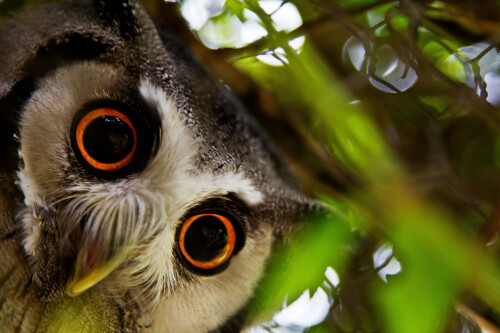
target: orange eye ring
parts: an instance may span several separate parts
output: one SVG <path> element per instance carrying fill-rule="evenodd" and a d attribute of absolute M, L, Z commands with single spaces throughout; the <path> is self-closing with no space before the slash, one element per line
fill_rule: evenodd
<path fill-rule="evenodd" d="M 205 270 L 209 270 L 217 268 L 224 264 L 231 256 L 236 246 L 236 232 L 233 225 L 228 218 L 218 214 L 212 213 L 206 213 L 193 216 L 184 222 L 179 235 L 179 247 L 182 254 L 188 262 L 197 268 Z M 188 252 L 186 248 L 185 239 L 186 233 L 194 222 L 196 222 L 199 218 L 209 216 L 214 217 L 220 221 L 225 227 L 227 234 L 227 241 L 221 252 L 214 258 L 208 261 L 200 261 L 193 258 Z"/>
<path fill-rule="evenodd" d="M 96 169 L 104 171 L 115 171 L 121 169 L 129 164 L 134 158 L 137 148 L 137 135 L 135 127 L 130 119 L 123 113 L 114 109 L 108 108 L 99 108 L 91 111 L 84 116 L 78 123 L 75 134 L 76 138 L 76 142 L 79 150 L 84 159 L 93 167 Z M 85 147 L 84 140 L 85 131 L 90 123 L 100 117 L 107 117 L 115 117 L 127 124 L 133 135 L 133 144 L 129 153 L 122 159 L 113 163 L 104 163 L 99 161 L 92 157 Z"/>

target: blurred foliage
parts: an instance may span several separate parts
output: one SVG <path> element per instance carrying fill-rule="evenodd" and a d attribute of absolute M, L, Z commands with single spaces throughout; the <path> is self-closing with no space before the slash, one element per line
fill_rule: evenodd
<path fill-rule="evenodd" d="M 314 195 L 331 207 L 331 216 L 310 223 L 311 229 L 300 233 L 284 257 L 277 257 L 271 271 L 286 268 L 286 275 L 275 273 L 265 280 L 257 304 L 268 309 L 266 292 L 276 294 L 279 300 L 287 295 L 287 305 L 307 288 L 313 294 L 319 285 L 327 294 L 329 307 L 325 318 L 311 326 L 271 321 L 259 329 L 274 332 L 482 332 L 500 332 L 500 245 L 498 238 L 500 223 L 500 54 L 500 1 L 359 0 L 263 1 L 251 0 L 201 1 L 185 0 L 178 4 L 149 0 L 144 4 L 185 40 L 216 75 L 228 84 L 271 134 L 310 195 Z M 323 275 L 327 267 L 333 267 L 340 277 L 340 283 L 334 284 Z M 382 262 L 375 260 L 377 253 L 386 248 L 392 249 Z M 389 275 L 381 273 L 394 261 L 401 265 Z"/>

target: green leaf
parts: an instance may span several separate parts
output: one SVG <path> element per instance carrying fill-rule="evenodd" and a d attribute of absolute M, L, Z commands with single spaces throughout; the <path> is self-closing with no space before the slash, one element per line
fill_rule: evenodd
<path fill-rule="evenodd" d="M 398 31 L 403 32 L 408 30 L 410 24 L 410 20 L 408 16 L 404 14 L 397 14 L 391 18 L 390 22 L 393 28 Z"/>
<path fill-rule="evenodd" d="M 394 245 L 395 253 L 402 265 L 402 271 L 398 276 L 394 277 L 386 287 L 376 291 L 375 295 L 381 311 L 387 325 L 387 333 L 423 333 L 442 332 L 446 322 L 442 320 L 448 317 L 453 309 L 453 302 L 473 273 L 471 267 L 482 262 L 478 253 L 471 243 L 449 223 L 449 217 L 428 205 L 414 202 L 402 204 L 390 210 L 388 217 L 388 230 Z"/>
<path fill-rule="evenodd" d="M 293 238 L 293 246 L 285 246 L 274 254 L 269 266 L 269 270 L 260 285 L 258 296 L 254 301 L 258 308 L 275 310 L 286 296 L 289 299 L 295 299 L 308 289 L 315 290 L 323 283 L 325 270 L 328 266 L 333 267 L 337 270 L 341 270 L 347 258 L 347 247 L 354 235 L 348 226 L 334 214 L 328 217 L 311 218 L 307 222 L 307 226 L 300 230 Z"/>

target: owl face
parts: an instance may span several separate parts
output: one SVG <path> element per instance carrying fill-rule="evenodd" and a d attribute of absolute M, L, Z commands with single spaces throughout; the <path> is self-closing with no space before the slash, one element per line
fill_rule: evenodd
<path fill-rule="evenodd" d="M 223 87 L 219 86 L 172 36 L 154 25 L 137 3 L 116 1 L 81 1 L 29 8 L 0 26 L 0 47 L 3 51 L 0 55 L 0 95 L 5 105 L 5 127 L 16 138 L 7 140 L 2 150 L 10 163 L 2 163 L 3 188 L 16 187 L 20 198 L 12 215 L 19 237 L 20 248 L 25 254 L 30 278 L 45 296 L 42 301 L 53 307 L 91 294 L 119 307 L 128 302 L 134 303 L 136 328 L 162 332 L 205 332 L 228 324 L 253 296 L 277 237 L 285 236 L 295 221 L 316 205 L 301 195 L 282 161 L 266 137 Z"/>

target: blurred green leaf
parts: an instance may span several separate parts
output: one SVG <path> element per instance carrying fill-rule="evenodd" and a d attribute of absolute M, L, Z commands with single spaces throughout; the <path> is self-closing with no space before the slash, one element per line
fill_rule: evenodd
<path fill-rule="evenodd" d="M 240 35 L 234 33 L 238 30 L 240 21 L 239 18 L 226 11 L 208 21 L 198 32 L 200 36 L 206 44 L 215 48 L 224 47 L 234 47 Z"/>
<path fill-rule="evenodd" d="M 388 332 L 399 333 L 420 333 L 443 332 L 445 322 L 441 319 L 450 316 L 453 309 L 453 301 L 472 274 L 471 267 L 474 263 L 479 263 L 479 257 L 477 252 L 454 228 L 447 224 L 448 219 L 445 215 L 431 207 L 423 205 L 402 205 L 394 208 L 390 211 L 388 232 L 394 243 L 396 254 L 402 264 L 402 272 L 385 287 L 377 291 L 376 295 L 386 322 L 388 326 Z"/>
<path fill-rule="evenodd" d="M 360 215 L 355 213 L 355 207 L 351 206 L 329 197 L 319 194 L 318 197 L 325 205 L 327 205 L 336 217 L 338 219 L 347 225 L 351 227 L 351 230 L 365 230 L 368 226 L 367 221 L 360 216 Z"/>
<path fill-rule="evenodd" d="M 449 107 L 453 104 L 453 100 L 449 96 L 443 95 L 437 95 L 435 96 L 422 96 L 420 99 L 424 104 L 430 107 L 434 110 L 436 118 L 443 116 L 446 116 L 446 112 Z"/>
<path fill-rule="evenodd" d="M 392 26 L 395 30 L 400 32 L 404 32 L 408 30 L 410 24 L 410 20 L 408 16 L 404 14 L 398 14 L 392 17 L 390 22 Z"/>
<path fill-rule="evenodd" d="M 372 27 L 380 23 L 385 20 L 388 11 L 395 8 L 395 5 L 392 3 L 388 3 L 381 5 L 367 11 L 366 10 L 366 14 L 368 21 L 369 25 Z"/>
<path fill-rule="evenodd" d="M 346 249 L 353 237 L 351 230 L 335 213 L 328 217 L 308 218 L 306 226 L 296 233 L 293 239 L 293 246 L 286 246 L 273 256 L 269 272 L 261 283 L 260 290 L 273 291 L 266 293 L 261 293 L 255 301 L 258 308 L 269 309 L 276 309 L 285 297 L 292 300 L 301 295 L 307 289 L 314 290 L 323 283 L 325 270 L 329 266 L 341 270 L 345 263 L 348 253 Z M 323 254 L 318 257 L 318 253 Z"/>

